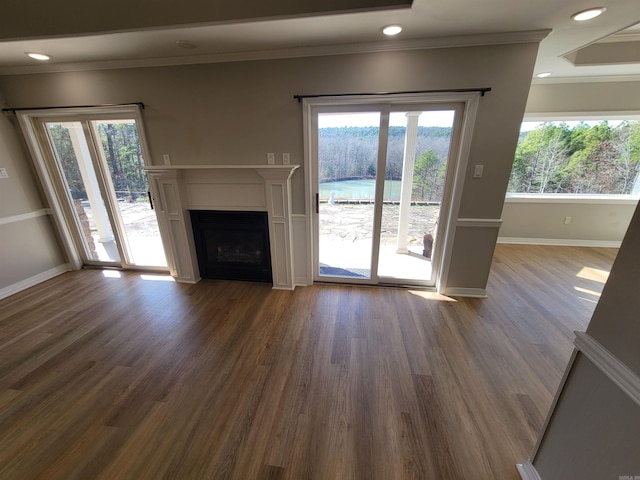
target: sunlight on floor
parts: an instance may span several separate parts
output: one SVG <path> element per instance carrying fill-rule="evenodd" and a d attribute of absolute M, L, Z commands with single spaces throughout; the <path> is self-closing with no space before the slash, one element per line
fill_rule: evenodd
<path fill-rule="evenodd" d="M 160 275 L 148 274 L 141 274 L 140 277 L 142 280 L 153 281 L 174 282 L 175 282 L 174 278 L 172 276 L 168 275 L 164 275 L 158 274 Z"/>
<path fill-rule="evenodd" d="M 120 278 L 122 277 L 121 272 L 114 270 L 102 270 L 102 273 L 105 278 Z"/>
<path fill-rule="evenodd" d="M 442 295 L 436 292 L 423 291 L 413 290 L 409 290 L 409 293 L 427 300 L 434 301 L 438 301 L 457 302 L 459 301 L 449 296 Z"/>
<path fill-rule="evenodd" d="M 575 276 L 585 279 L 599 282 L 604 284 L 607 280 L 609 275 L 608 271 L 598 269 L 590 267 L 583 267 L 581 271 Z"/>
<path fill-rule="evenodd" d="M 585 293 L 593 296 L 599 298 L 601 294 L 598 292 L 591 290 L 579 287 L 575 286 L 577 287 L 574 287 L 576 291 L 583 293 Z"/>

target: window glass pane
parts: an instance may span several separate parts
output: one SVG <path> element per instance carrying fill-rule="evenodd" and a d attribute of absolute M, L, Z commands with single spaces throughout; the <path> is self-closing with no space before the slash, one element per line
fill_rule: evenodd
<path fill-rule="evenodd" d="M 322 113 L 318 115 L 319 233 L 319 275 L 324 276 L 360 279 L 370 279 L 375 201 L 376 168 L 378 153 L 380 112 L 356 112 L 345 114 Z"/>
<path fill-rule="evenodd" d="M 640 194 L 640 122 L 633 120 L 588 120 L 578 121 L 523 122 L 508 189 L 508 193 L 545 194 Z"/>

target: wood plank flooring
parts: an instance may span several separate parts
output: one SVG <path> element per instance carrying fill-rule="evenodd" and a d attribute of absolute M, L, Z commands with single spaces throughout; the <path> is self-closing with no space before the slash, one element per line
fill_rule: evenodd
<path fill-rule="evenodd" d="M 0 301 L 0 479 L 154 479 L 350 479 L 516 480 L 515 463 L 528 459 L 572 349 L 573 330 L 585 330 L 617 250 L 498 245 L 486 299 L 445 299 L 428 293 L 403 289 L 318 285 L 289 292 L 272 290 L 269 285 L 205 280 L 196 285 L 182 285 L 128 272 L 115 279 L 96 269 L 69 273 Z"/>

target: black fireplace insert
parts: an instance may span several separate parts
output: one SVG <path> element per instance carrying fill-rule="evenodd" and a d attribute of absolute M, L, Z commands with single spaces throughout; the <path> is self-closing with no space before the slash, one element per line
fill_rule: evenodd
<path fill-rule="evenodd" d="M 272 275 L 267 212 L 238 211 L 214 211 L 192 210 L 190 212 L 201 278 L 238 280 L 268 282 L 272 282 Z"/>

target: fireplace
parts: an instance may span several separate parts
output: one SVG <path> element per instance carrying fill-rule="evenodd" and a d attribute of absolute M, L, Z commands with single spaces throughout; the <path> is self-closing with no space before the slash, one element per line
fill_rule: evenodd
<path fill-rule="evenodd" d="M 203 234 L 195 234 L 190 221 L 192 211 L 225 212 L 257 212 L 268 218 L 268 226 L 264 237 L 268 239 L 267 248 L 272 275 L 267 281 L 271 281 L 274 289 L 293 290 L 297 284 L 307 284 L 307 276 L 295 278 L 293 237 L 292 230 L 294 223 L 291 212 L 291 177 L 300 166 L 294 165 L 169 165 L 144 167 L 152 181 L 156 207 L 161 233 L 168 253 L 167 258 L 171 275 L 179 282 L 195 283 L 202 277 L 212 278 L 206 267 L 202 270 L 200 258 L 207 259 L 207 253 L 199 254 L 196 250 L 196 236 L 203 245 Z M 297 221 L 299 239 L 305 238 L 304 222 Z M 307 245 L 303 239 L 301 245 Z"/>
<path fill-rule="evenodd" d="M 268 225 L 268 216 L 266 212 L 244 211 L 227 211 L 191 210 L 190 213 L 200 274 L 202 278 L 238 280 L 266 282 L 272 282 L 272 275 Z"/>

